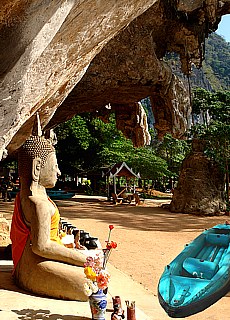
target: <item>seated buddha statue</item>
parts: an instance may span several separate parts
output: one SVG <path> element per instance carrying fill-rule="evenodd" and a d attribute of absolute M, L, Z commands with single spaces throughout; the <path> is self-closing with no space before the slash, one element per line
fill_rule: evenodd
<path fill-rule="evenodd" d="M 46 188 L 53 188 L 60 173 L 57 162 L 55 150 L 50 139 L 37 135 L 31 135 L 25 142 L 18 152 L 18 167 L 21 187 L 15 201 L 15 205 L 11 228 L 12 253 L 14 265 L 13 277 L 17 285 L 22 288 L 33 293 L 45 296 L 70 300 L 86 301 L 88 298 L 84 292 L 85 277 L 83 267 L 87 254 L 81 250 L 69 249 L 62 244 L 58 235 L 60 215 L 56 206 L 48 197 L 46 192 Z"/>

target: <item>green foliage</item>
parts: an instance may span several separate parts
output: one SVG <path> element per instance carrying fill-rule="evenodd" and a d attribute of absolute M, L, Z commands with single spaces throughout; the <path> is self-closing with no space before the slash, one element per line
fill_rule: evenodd
<path fill-rule="evenodd" d="M 192 100 L 192 109 L 193 113 L 198 115 L 199 114 L 202 112 L 206 112 L 209 108 L 212 97 L 212 94 L 208 91 L 202 88 L 198 88 L 193 92 L 195 92 L 194 96 Z"/>
<path fill-rule="evenodd" d="M 139 172 L 140 173 L 142 178 L 145 179 L 156 179 L 164 177 L 169 177 L 173 174 L 168 169 L 168 165 L 166 161 L 160 157 L 156 155 L 156 151 L 153 148 L 149 147 L 143 147 L 141 148 L 133 148 L 133 152 L 129 154 L 129 159 L 128 157 L 126 161 L 129 166 L 133 168 L 135 172 Z"/>
<path fill-rule="evenodd" d="M 196 103 L 195 107 L 193 111 L 196 115 L 200 112 L 209 112 L 210 122 L 203 125 L 199 124 L 192 127 L 191 134 L 193 137 L 197 137 L 206 141 L 206 154 L 216 161 L 220 164 L 222 168 L 226 168 L 226 159 L 230 159 L 230 96 L 230 92 L 218 92 L 214 93 L 206 92 L 202 89 L 198 89 L 194 91 L 194 100 Z"/>
<path fill-rule="evenodd" d="M 218 121 L 229 126 L 230 122 L 230 92 L 226 91 L 224 92 L 216 92 L 216 93 L 211 95 L 211 96 L 213 99 L 214 100 L 210 102 L 210 106 L 209 110 L 213 120 Z"/>
<path fill-rule="evenodd" d="M 76 116 L 72 119 L 60 125 L 56 131 L 58 140 L 57 151 L 58 160 L 60 164 L 60 168 L 63 173 L 76 173 L 97 171 L 100 167 L 110 167 L 116 163 L 125 161 L 135 172 L 139 172 L 143 178 L 156 178 L 173 175 L 168 168 L 167 161 L 159 157 L 156 153 L 155 149 L 151 147 L 135 148 L 130 140 L 125 138 L 121 132 L 116 129 L 115 115 L 111 115 L 109 123 L 105 123 L 97 118 L 91 119 L 89 113 L 82 116 Z"/>
<path fill-rule="evenodd" d="M 169 170 L 173 173 L 170 174 L 175 177 L 179 176 L 180 167 L 183 160 L 189 151 L 190 147 L 186 140 L 180 140 L 173 138 L 171 134 L 166 134 L 162 142 L 157 148 L 157 154 L 163 159 L 167 162 Z"/>
<path fill-rule="evenodd" d="M 224 124 L 229 125 L 230 115 L 230 91 L 209 92 L 204 89 L 200 88 L 198 88 L 193 90 L 192 112 L 197 115 L 201 112 L 206 112 L 208 111 L 211 118 L 211 124 L 215 121 L 219 121 L 223 123 Z"/>
<path fill-rule="evenodd" d="M 212 33 L 206 41 L 205 57 L 205 61 L 204 70 L 214 90 L 230 90 L 230 43 L 226 42 L 223 38 L 215 33 Z"/>
<path fill-rule="evenodd" d="M 57 135 L 58 139 L 57 150 L 57 155 L 61 171 L 67 174 L 72 174 L 76 172 L 81 172 L 84 165 L 84 158 L 83 153 L 87 151 L 93 139 L 89 132 L 87 124 L 88 120 L 87 118 L 83 118 L 80 116 L 75 116 L 74 118 L 66 122 L 61 124 L 57 127 L 55 131 Z"/>
<path fill-rule="evenodd" d="M 90 141 L 92 138 L 89 132 L 87 125 L 87 117 L 86 119 L 78 115 L 66 122 L 59 125 L 56 130 L 55 129 L 59 141 L 66 141 L 71 136 L 73 140 L 75 139 L 81 147 L 81 148 L 86 150 L 89 147 Z"/>

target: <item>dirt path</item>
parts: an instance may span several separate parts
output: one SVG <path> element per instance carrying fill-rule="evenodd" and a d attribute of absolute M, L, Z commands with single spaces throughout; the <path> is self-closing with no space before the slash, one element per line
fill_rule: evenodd
<path fill-rule="evenodd" d="M 136 282 L 140 283 L 150 292 L 157 297 L 157 287 L 159 279 L 165 266 L 183 249 L 185 244 L 190 242 L 201 232 L 206 228 L 209 228 L 219 223 L 224 223 L 228 217 L 198 217 L 182 214 L 174 214 L 160 207 L 162 203 L 169 203 L 166 201 L 146 200 L 144 204 L 140 206 L 128 205 L 113 205 L 104 200 L 96 199 L 89 197 L 84 197 L 78 196 L 73 199 L 68 201 L 55 201 L 59 208 L 62 217 L 67 219 L 80 229 L 85 229 L 93 236 L 98 237 L 103 245 L 108 235 L 109 225 L 113 224 L 115 228 L 112 232 L 111 240 L 117 241 L 118 248 L 112 252 L 110 259 L 110 263 L 123 272 L 131 276 Z M 230 293 L 212 306 L 199 314 L 189 317 L 189 319 L 212 320 L 225 320 L 230 319 Z M 10 219 L 13 203 L 4 204 L 0 202 L 0 212 L 4 211 L 4 215 Z M 170 319 L 166 314 L 164 319 Z M 155 320 L 163 320 L 156 318 Z"/>
<path fill-rule="evenodd" d="M 107 238 L 108 232 L 108 225 L 113 224 L 115 228 L 112 232 L 111 240 L 117 241 L 118 247 L 111 255 L 110 262 L 117 268 L 130 276 L 136 281 L 141 284 L 150 292 L 157 296 L 157 287 L 159 279 L 166 265 L 183 249 L 185 244 L 191 241 L 205 229 L 226 221 L 226 217 L 198 217 L 182 214 L 172 214 L 167 210 L 160 207 L 162 203 L 170 203 L 167 201 L 146 200 L 144 204 L 140 206 L 128 205 L 114 205 L 104 201 L 95 201 L 87 199 L 78 198 L 67 202 L 57 202 L 62 216 L 68 218 L 73 224 L 82 229 L 89 231 L 93 236 L 97 236 L 103 244 Z M 188 317 L 189 319 L 212 320 L 225 320 L 230 319 L 230 292 L 226 297 L 222 298 L 219 302 L 206 310 L 196 315 Z M 170 319 L 166 314 L 165 319 Z"/>

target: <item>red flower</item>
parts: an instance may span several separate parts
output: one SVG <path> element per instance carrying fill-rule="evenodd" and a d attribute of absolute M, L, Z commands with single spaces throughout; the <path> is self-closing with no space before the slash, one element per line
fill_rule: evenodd
<path fill-rule="evenodd" d="M 117 248 L 117 243 L 113 241 L 109 242 L 108 242 L 106 246 L 106 248 L 110 250 L 113 249 Z"/>
<path fill-rule="evenodd" d="M 117 243 L 113 241 L 111 241 L 111 245 L 114 250 L 117 246 Z"/>
<path fill-rule="evenodd" d="M 111 230 L 115 227 L 113 225 L 109 225 L 109 229 Z"/>

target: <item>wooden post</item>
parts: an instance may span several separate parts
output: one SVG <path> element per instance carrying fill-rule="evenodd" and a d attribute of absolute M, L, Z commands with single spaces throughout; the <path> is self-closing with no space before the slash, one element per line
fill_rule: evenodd
<path fill-rule="evenodd" d="M 114 193 L 116 194 L 117 193 L 116 190 L 116 176 L 113 177 L 114 189 Z"/>
<path fill-rule="evenodd" d="M 109 175 L 107 178 L 106 176 L 107 190 L 107 197 L 109 201 L 110 199 L 110 180 Z"/>

